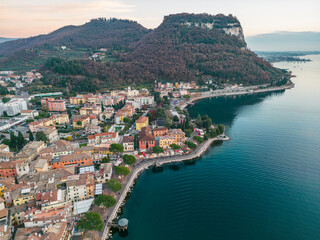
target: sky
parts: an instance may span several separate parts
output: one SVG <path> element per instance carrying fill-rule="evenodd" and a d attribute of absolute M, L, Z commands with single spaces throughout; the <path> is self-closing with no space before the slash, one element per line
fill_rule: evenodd
<path fill-rule="evenodd" d="M 156 28 L 162 21 L 165 15 L 184 12 L 193 13 L 207 13 L 215 15 L 219 13 L 228 14 L 232 14 L 238 18 L 243 28 L 246 37 L 265 33 L 281 31 L 320 31 L 320 0 L 219 0 L 160 0 L 156 1 L 152 0 L 0 0 L 0 37 L 7 37 L 14 38 L 27 37 L 49 33 L 61 27 L 68 25 L 81 25 L 93 18 L 104 17 L 108 18 L 112 17 L 128 19 L 134 20 L 148 28 Z"/>

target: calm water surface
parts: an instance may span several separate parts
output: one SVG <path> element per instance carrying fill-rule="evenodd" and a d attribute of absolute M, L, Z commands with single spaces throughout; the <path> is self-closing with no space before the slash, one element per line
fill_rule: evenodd
<path fill-rule="evenodd" d="M 124 239 L 142 240 L 156 240 L 228 239 L 232 240 L 243 239 L 288 239 L 293 240 L 320 239 L 320 56 L 309 56 L 314 61 L 306 63 L 277 63 L 275 66 L 292 70 L 297 77 L 293 79 L 296 88 L 279 93 L 223 98 L 207 99 L 199 102 L 189 109 L 191 115 L 208 114 L 217 123 L 223 123 L 228 126 L 227 131 L 232 141 L 212 146 L 206 154 L 198 160 L 174 165 L 167 165 L 162 172 L 156 173 L 149 170 L 141 175 L 121 215 L 129 219 L 129 233 Z M 112 239 L 123 239 L 116 233 Z"/>

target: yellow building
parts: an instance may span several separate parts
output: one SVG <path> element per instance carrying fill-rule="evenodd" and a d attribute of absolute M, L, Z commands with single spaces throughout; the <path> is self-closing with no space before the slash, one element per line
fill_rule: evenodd
<path fill-rule="evenodd" d="M 86 128 L 84 127 L 90 123 L 90 117 L 86 116 L 82 116 L 82 117 L 75 119 L 73 119 L 73 128 L 76 129 L 81 129 Z M 81 124 L 78 124 L 79 123 Z"/>
<path fill-rule="evenodd" d="M 141 130 L 143 127 L 147 127 L 149 125 L 149 121 L 148 117 L 141 116 L 136 122 L 136 130 L 141 131 Z"/>
<path fill-rule="evenodd" d="M 180 145 L 185 142 L 185 133 L 180 129 L 170 129 L 167 134 L 167 135 L 175 137 L 174 138 L 174 143 L 178 145 Z"/>
<path fill-rule="evenodd" d="M 99 115 L 101 112 L 101 107 L 97 106 L 93 106 L 91 107 L 82 107 L 80 110 L 80 115 L 85 116 L 92 115 L 90 114 Z"/>
<path fill-rule="evenodd" d="M 86 103 L 86 99 L 83 95 L 79 95 L 75 97 L 70 97 L 70 104 L 75 105 L 81 105 Z"/>
<path fill-rule="evenodd" d="M 31 200 L 35 198 L 35 195 L 33 194 L 25 194 L 23 189 L 22 191 L 21 189 L 21 194 L 19 194 L 19 196 L 14 199 L 13 198 L 13 202 L 14 206 L 18 206 L 21 205 L 26 204 Z M 24 190 L 27 191 L 27 190 L 28 189 Z"/>
<path fill-rule="evenodd" d="M 5 186 L 2 184 L 0 184 L 0 197 L 3 198 L 3 196 L 4 198 L 3 193 L 5 189 Z"/>
<path fill-rule="evenodd" d="M 159 146 L 162 148 L 168 148 L 171 144 L 175 143 L 175 139 L 174 136 L 164 135 L 166 136 L 160 136 L 159 139 Z"/>

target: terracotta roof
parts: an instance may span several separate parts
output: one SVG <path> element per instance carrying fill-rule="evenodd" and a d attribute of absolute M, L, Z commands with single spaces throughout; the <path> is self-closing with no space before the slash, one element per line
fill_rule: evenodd
<path fill-rule="evenodd" d="M 7 217 L 8 211 L 8 209 L 6 208 L 2 209 L 4 210 L 0 210 L 0 219 L 6 217 Z"/>
<path fill-rule="evenodd" d="M 143 127 L 139 133 L 139 141 L 154 141 L 155 139 L 150 128 L 148 127 Z"/>
<path fill-rule="evenodd" d="M 90 159 L 91 159 L 91 157 L 85 153 L 76 153 L 74 154 L 64 155 L 60 157 L 59 161 L 61 162 L 65 162 L 75 160 Z"/>
<path fill-rule="evenodd" d="M 148 121 L 148 117 L 142 116 L 135 122 L 138 123 L 144 123 Z"/>
<path fill-rule="evenodd" d="M 155 128 L 153 129 L 154 133 L 156 131 L 161 131 L 168 130 L 167 127 L 161 127 L 157 128 Z"/>
<path fill-rule="evenodd" d="M 134 136 L 124 136 L 123 139 L 123 143 L 135 142 L 134 141 Z"/>

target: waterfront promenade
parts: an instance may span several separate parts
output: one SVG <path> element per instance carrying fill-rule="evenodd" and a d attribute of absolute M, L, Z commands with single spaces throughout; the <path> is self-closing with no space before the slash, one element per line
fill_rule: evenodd
<path fill-rule="evenodd" d="M 137 177 L 145 170 L 154 165 L 161 166 L 159 165 L 170 163 L 177 162 L 194 159 L 200 157 L 209 147 L 213 142 L 221 140 L 226 141 L 230 139 L 225 136 L 223 137 L 219 136 L 215 138 L 212 138 L 201 144 L 194 150 L 188 154 L 173 156 L 164 157 L 151 159 L 146 159 L 139 163 L 135 165 L 127 179 L 123 185 L 123 188 L 118 196 L 116 205 L 112 208 L 109 209 L 109 213 L 107 219 L 105 219 L 103 231 L 102 229 L 101 234 L 102 239 L 107 239 L 109 236 L 110 226 L 108 226 L 113 220 L 117 218 L 118 212 L 123 205 L 125 199 L 127 195 L 131 190 Z"/>
<path fill-rule="evenodd" d="M 193 97 L 186 101 L 183 101 L 178 105 L 180 108 L 182 110 L 190 104 L 194 102 L 195 101 L 206 98 L 216 97 L 225 96 L 230 96 L 241 95 L 258 93 L 269 92 L 278 91 L 293 88 L 294 86 L 295 85 L 291 82 L 290 84 L 282 85 L 283 86 L 270 87 L 259 89 L 253 89 L 254 86 L 247 87 L 240 89 L 225 89 L 212 91 L 204 92 L 199 96 Z"/>

